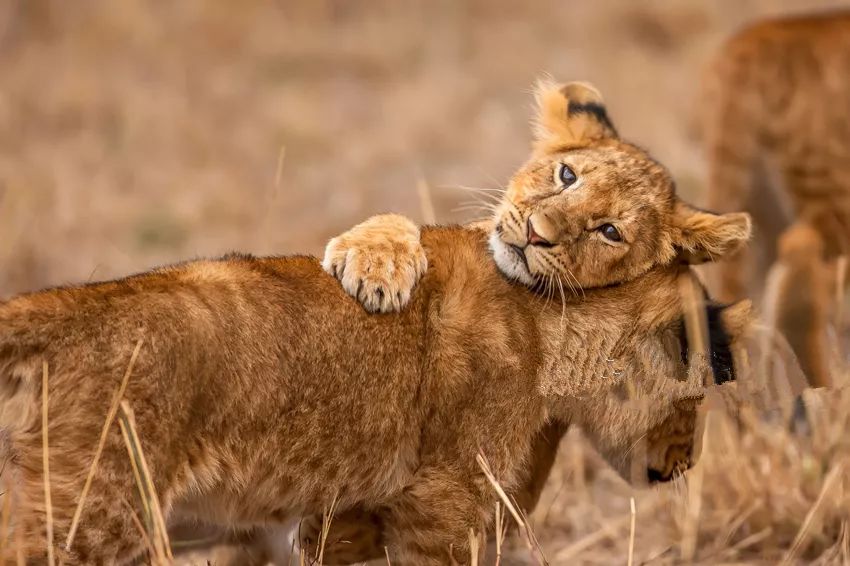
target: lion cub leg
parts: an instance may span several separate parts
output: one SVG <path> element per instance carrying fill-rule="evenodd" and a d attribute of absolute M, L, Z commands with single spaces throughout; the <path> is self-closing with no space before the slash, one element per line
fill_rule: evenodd
<path fill-rule="evenodd" d="M 413 288 L 427 269 L 427 258 L 421 245 L 419 228 L 407 218 L 399 215 L 387 214 L 373 217 L 329 241 L 322 264 L 325 270 L 339 280 L 347 292 L 354 297 L 370 312 L 392 312 L 401 310 L 408 302 Z"/>
<path fill-rule="evenodd" d="M 795 224 L 782 235 L 779 244 L 779 260 L 774 271 L 777 275 L 779 286 L 775 304 L 767 307 L 775 309 L 776 323 L 793 349 L 812 387 L 828 387 L 831 383 L 827 351 L 826 328 L 828 320 L 830 303 L 829 282 L 829 270 L 823 256 L 824 246 L 820 234 L 808 224 L 800 222 Z"/>
<path fill-rule="evenodd" d="M 387 504 L 384 519 L 386 543 L 390 560 L 393 565 L 420 565 L 469 564 L 471 560 L 469 543 L 471 530 L 480 538 L 491 518 L 495 494 L 482 476 L 480 485 L 475 486 L 472 473 L 465 482 L 456 476 L 457 472 L 419 470 L 417 480 Z M 483 544 L 479 552 L 484 551 Z"/>
<path fill-rule="evenodd" d="M 330 566 L 359 563 L 384 558 L 387 541 L 385 521 L 379 511 L 369 512 L 358 507 L 333 516 L 322 553 L 325 563 Z M 546 425 L 535 437 L 529 466 L 522 475 L 522 483 L 509 494 L 521 508 L 529 515 L 536 506 L 553 465 L 560 442 L 569 427 L 557 421 Z M 318 556 L 318 542 L 322 533 L 323 519 L 319 514 L 303 519 L 299 527 L 300 546 L 307 551 L 307 556 Z"/>
<path fill-rule="evenodd" d="M 76 459 L 76 454 L 67 455 L 58 449 L 51 456 L 51 511 L 53 522 L 53 546 L 55 559 L 67 565 L 78 564 L 120 564 L 130 562 L 145 550 L 144 537 L 132 517 L 133 512 L 144 524 L 144 516 L 139 507 L 138 489 L 128 467 L 113 466 L 106 452 L 92 483 L 75 537 L 70 548 L 66 549 L 65 544 L 83 480 L 83 475 L 63 473 L 68 469 L 82 469 L 75 460 L 67 467 L 53 464 Z M 38 437 L 28 434 L 15 444 L 16 459 L 12 473 L 15 506 L 12 531 L 20 529 L 21 553 L 29 562 L 40 563 L 47 561 L 46 521 L 41 446 Z M 122 455 L 126 461 L 126 449 Z M 61 437 L 57 434 L 57 445 Z"/>
<path fill-rule="evenodd" d="M 470 563 L 469 544 L 469 532 L 471 528 L 480 535 L 486 523 L 480 519 L 485 513 L 479 507 L 477 498 L 454 481 L 436 478 L 414 484 L 385 508 L 372 512 L 356 509 L 341 514 L 332 520 L 322 552 L 323 563 L 335 566 L 389 558 L 392 565 L 423 565 L 466 564 Z M 301 546 L 308 556 L 318 556 L 318 540 L 322 527 L 322 518 L 314 515 L 301 524 Z"/>
<path fill-rule="evenodd" d="M 383 520 L 379 512 L 366 510 L 361 508 L 354 508 L 335 515 L 331 520 L 324 544 L 321 549 L 324 564 L 331 566 L 339 566 L 364 562 L 385 558 L 385 542 Z M 300 547 L 305 550 L 308 557 L 315 557 L 319 556 L 324 518 L 320 515 L 313 515 L 304 519 L 299 526 Z"/>

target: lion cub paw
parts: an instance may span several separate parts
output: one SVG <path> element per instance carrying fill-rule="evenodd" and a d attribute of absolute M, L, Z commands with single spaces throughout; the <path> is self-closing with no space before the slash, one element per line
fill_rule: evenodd
<path fill-rule="evenodd" d="M 388 214 L 375 216 L 334 238 L 327 245 L 322 265 L 326 271 L 338 279 L 346 291 L 353 296 L 370 312 L 388 313 L 401 310 L 409 301 L 413 288 L 427 269 L 427 259 L 420 241 L 419 228 L 408 219 L 400 215 Z"/>
<path fill-rule="evenodd" d="M 384 557 L 383 526 L 379 517 L 364 510 L 353 508 L 333 517 L 323 544 L 322 540 L 323 520 L 322 515 L 315 515 L 302 519 L 298 532 L 300 548 L 310 557 L 317 557 L 322 554 L 322 563 L 329 566 L 353 564 L 366 562 Z"/>

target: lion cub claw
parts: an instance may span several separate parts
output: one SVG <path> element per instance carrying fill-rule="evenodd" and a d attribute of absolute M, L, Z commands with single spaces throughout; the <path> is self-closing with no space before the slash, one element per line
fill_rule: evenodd
<path fill-rule="evenodd" d="M 367 311 L 384 313 L 400 311 L 408 302 L 413 289 L 427 268 L 427 258 L 421 245 L 419 228 L 408 219 L 399 215 L 387 214 L 372 217 L 348 231 L 330 240 L 326 248 L 322 264 L 324 269 L 340 281 L 345 291 L 357 299 Z"/>

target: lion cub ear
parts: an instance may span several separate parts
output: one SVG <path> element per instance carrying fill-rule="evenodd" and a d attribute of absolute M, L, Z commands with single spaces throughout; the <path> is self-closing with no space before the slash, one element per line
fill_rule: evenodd
<path fill-rule="evenodd" d="M 600 92 L 589 83 L 575 82 L 564 84 L 557 84 L 547 80 L 541 80 L 536 84 L 535 95 L 537 106 L 537 115 L 533 125 L 536 138 L 536 149 L 546 152 L 556 151 L 569 147 L 578 147 L 600 139 L 617 138 L 617 133 L 609 118 Z"/>
<path fill-rule="evenodd" d="M 751 236 L 751 219 L 749 214 L 743 213 L 718 214 L 700 210 L 680 201 L 676 203 L 673 218 L 674 231 L 673 242 L 682 259 L 691 264 L 696 264 L 718 260 L 742 248 Z"/>

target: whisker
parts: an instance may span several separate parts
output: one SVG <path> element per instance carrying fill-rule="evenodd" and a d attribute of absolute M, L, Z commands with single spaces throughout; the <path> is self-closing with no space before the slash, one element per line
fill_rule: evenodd
<path fill-rule="evenodd" d="M 463 201 L 458 204 L 461 206 L 476 206 L 487 209 L 495 212 L 498 208 L 499 205 L 476 199 Z"/>
<path fill-rule="evenodd" d="M 570 269 L 566 269 L 567 272 L 573 280 L 581 293 L 582 297 L 582 298 L 586 298 L 585 292 L 582 286 L 579 282 L 577 278 Z"/>
<path fill-rule="evenodd" d="M 453 188 L 473 193 L 494 203 L 501 204 L 504 192 L 504 191 L 497 189 L 492 189 L 462 186 L 457 186 Z"/>
<path fill-rule="evenodd" d="M 502 188 L 505 192 L 508 188 L 501 182 L 497 179 L 488 171 L 482 168 L 479 168 L 482 173 L 487 176 L 492 183 L 498 187 Z"/>
<path fill-rule="evenodd" d="M 543 288 L 545 299 L 544 303 L 541 309 L 541 313 L 545 310 L 549 303 L 552 297 L 551 288 L 552 290 L 552 285 L 551 280 L 552 276 L 549 274 L 543 274 L 542 277 Z"/>
<path fill-rule="evenodd" d="M 631 452 L 647 435 L 646 431 L 636 439 L 632 445 L 628 448 L 623 457 L 627 457 Z"/>
<path fill-rule="evenodd" d="M 505 189 L 499 188 L 492 188 L 476 187 L 465 185 L 458 185 L 453 187 L 462 190 L 470 191 L 474 192 L 493 193 L 504 194 Z"/>
<path fill-rule="evenodd" d="M 562 283 L 560 275 L 558 275 L 558 283 L 561 296 L 561 300 L 562 306 L 561 313 L 560 328 L 564 328 L 564 322 L 566 311 L 566 301 L 565 297 Z"/>
<path fill-rule="evenodd" d="M 451 212 L 465 212 L 470 211 L 474 212 L 485 213 L 487 218 L 491 218 L 497 209 L 485 203 L 466 203 L 452 209 Z"/>

